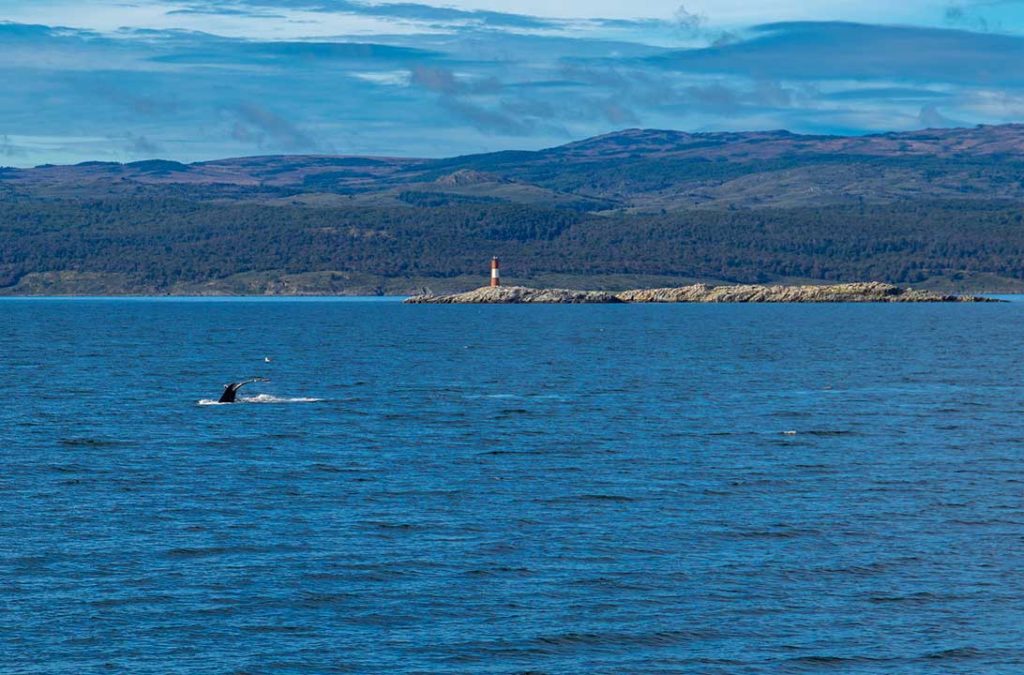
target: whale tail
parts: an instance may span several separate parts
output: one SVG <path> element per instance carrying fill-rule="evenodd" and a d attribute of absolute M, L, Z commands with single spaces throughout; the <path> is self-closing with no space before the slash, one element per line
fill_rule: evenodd
<path fill-rule="evenodd" d="M 269 379 L 261 377 L 255 377 L 239 382 L 226 384 L 224 390 L 218 402 L 223 403 L 232 403 L 236 402 L 237 394 L 238 390 L 245 385 L 257 382 L 268 382 Z"/>

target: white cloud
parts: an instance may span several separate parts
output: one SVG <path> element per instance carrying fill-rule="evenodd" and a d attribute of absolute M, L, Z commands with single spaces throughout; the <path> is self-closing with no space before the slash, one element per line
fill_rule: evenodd
<path fill-rule="evenodd" d="M 385 34 L 400 35 L 422 33 L 425 27 L 406 21 L 353 14 L 332 13 L 287 9 L 251 14 L 206 14 L 179 12 L 190 8 L 186 3 L 155 0 L 143 0 L 130 4 L 107 0 L 86 3 L 79 0 L 50 0 L 27 2 L 15 0 L 14 4 L 2 10 L 0 20 L 54 26 L 69 26 L 113 35 L 122 28 L 142 28 L 158 30 L 176 29 L 209 33 L 229 37 L 285 40 L 349 35 L 353 36 Z"/>
<path fill-rule="evenodd" d="M 936 23 L 946 21 L 944 7 L 912 0 L 886 13 L 878 0 L 794 4 L 775 0 L 747 5 L 737 1 L 675 0 L 630 6 L 620 1 L 544 3 L 533 0 L 456 0 L 459 6 L 433 11 L 408 4 L 372 14 L 283 10 L 272 0 L 229 0 L 262 4 L 253 12 L 173 13 L 174 8 L 223 7 L 224 0 L 132 0 L 125 6 L 111 0 L 1 0 L 0 20 L 86 28 L 116 39 L 11 25 L 3 30 L 0 103 L 0 153 L 25 163 L 162 156 L 186 161 L 261 152 L 327 150 L 351 153 L 439 156 L 514 148 L 537 148 L 633 125 L 691 130 L 780 128 L 817 133 L 872 131 L 920 127 L 923 110 L 936 110 L 945 118 L 970 122 L 1008 121 L 1024 116 L 1024 80 L 1013 67 L 1024 50 L 1024 40 L 1011 36 L 876 25 L 897 23 L 932 7 Z M 843 19 L 869 22 L 875 25 L 806 24 L 764 32 L 743 29 L 755 23 L 798 19 Z M 278 43 L 281 39 L 318 38 L 320 42 L 375 42 L 376 46 Z M 627 19 L 637 11 L 664 21 L 603 23 L 593 15 Z M 737 36 L 733 45 L 703 49 L 726 30 Z M 530 12 L 569 18 L 549 23 L 521 15 Z M 521 16 L 472 15 L 479 9 L 513 12 Z M 145 32 L 173 28 L 204 33 Z"/>
<path fill-rule="evenodd" d="M 823 0 L 809 1 L 779 0 L 648 0 L 643 3 L 630 3 L 619 0 L 562 0 L 558 2 L 547 0 L 455 0 L 451 5 L 462 9 L 499 11 L 547 17 L 582 18 L 596 17 L 618 19 L 645 18 L 672 19 L 682 3 L 690 14 L 706 16 L 712 24 L 746 25 L 778 21 L 801 20 L 839 20 L 896 23 L 905 22 L 937 24 L 942 21 L 947 3 L 930 0 L 906 0 L 898 4 L 887 0 Z"/>
<path fill-rule="evenodd" d="M 7 0 L 0 19 L 14 22 L 72 26 L 110 33 L 124 27 L 202 31 L 225 36 L 270 39 L 316 38 L 340 35 L 411 34 L 444 30 L 446 24 L 433 20 L 416 21 L 407 19 L 350 13 L 291 9 L 264 5 L 252 13 L 230 13 L 208 14 L 181 12 L 195 6 L 184 0 L 137 0 L 129 4 L 118 0 Z M 617 0 L 455 0 L 450 2 L 425 1 L 421 4 L 465 10 L 481 10 L 577 21 L 564 26 L 567 32 L 573 29 L 589 32 L 593 29 L 582 19 L 658 19 L 670 24 L 684 6 L 688 16 L 700 16 L 708 29 L 732 29 L 768 22 L 806 20 L 838 20 L 874 23 L 929 25 L 948 25 L 949 0 L 906 0 L 898 4 L 887 0 L 822 0 L 815 2 L 784 0 L 762 0 L 755 2 L 735 0 L 649 0 L 644 3 L 628 3 Z M 504 30 L 511 32 L 529 32 L 529 28 L 505 26 Z M 408 4 L 407 0 L 375 4 Z M 454 29 L 461 23 L 453 20 L 448 25 Z"/>

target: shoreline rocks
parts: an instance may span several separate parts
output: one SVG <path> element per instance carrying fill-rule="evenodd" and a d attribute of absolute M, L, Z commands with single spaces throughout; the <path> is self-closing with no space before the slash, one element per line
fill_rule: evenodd
<path fill-rule="evenodd" d="M 736 285 L 714 286 L 698 284 L 673 288 L 639 289 L 616 293 L 562 289 L 535 289 L 517 286 L 485 287 L 464 293 L 443 295 L 419 295 L 404 301 L 413 304 L 524 304 L 531 303 L 554 304 L 599 303 L 836 303 L 859 302 L 887 303 L 902 302 L 928 303 L 943 302 L 1000 302 L 994 299 L 970 295 L 958 296 L 904 288 L 882 282 L 864 282 L 827 285 L 784 286 L 780 285 Z"/>
<path fill-rule="evenodd" d="M 485 287 L 464 293 L 444 295 L 419 295 L 405 300 L 406 303 L 417 304 L 524 304 L 531 303 L 554 304 L 607 303 L 623 303 L 615 294 L 601 291 L 583 291 L 567 289 L 535 289 L 518 286 L 500 286 L 498 287 Z"/>

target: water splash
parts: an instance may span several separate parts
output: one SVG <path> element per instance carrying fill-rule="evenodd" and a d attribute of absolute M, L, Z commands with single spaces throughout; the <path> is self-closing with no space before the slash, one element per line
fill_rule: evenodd
<path fill-rule="evenodd" d="M 200 399 L 196 405 L 205 406 L 233 405 L 244 404 L 277 404 L 300 403 L 312 403 L 321 402 L 325 399 L 308 397 L 281 397 L 265 394 L 255 395 L 257 396 L 245 397 L 240 397 L 233 403 L 222 403 L 217 400 L 211 399 Z"/>

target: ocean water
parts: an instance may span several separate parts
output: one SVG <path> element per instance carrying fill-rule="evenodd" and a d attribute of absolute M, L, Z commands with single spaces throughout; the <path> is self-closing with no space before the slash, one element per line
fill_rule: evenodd
<path fill-rule="evenodd" d="M 413 306 L 373 301 L 44 300 L 0 301 L 0 671 L 7 673 L 244 673 L 415 672 L 503 673 L 1023 672 L 1024 651 L 1024 305 L 901 305 Z M 253 374 L 272 379 L 243 389 L 239 405 L 199 405 L 227 383 Z"/>

